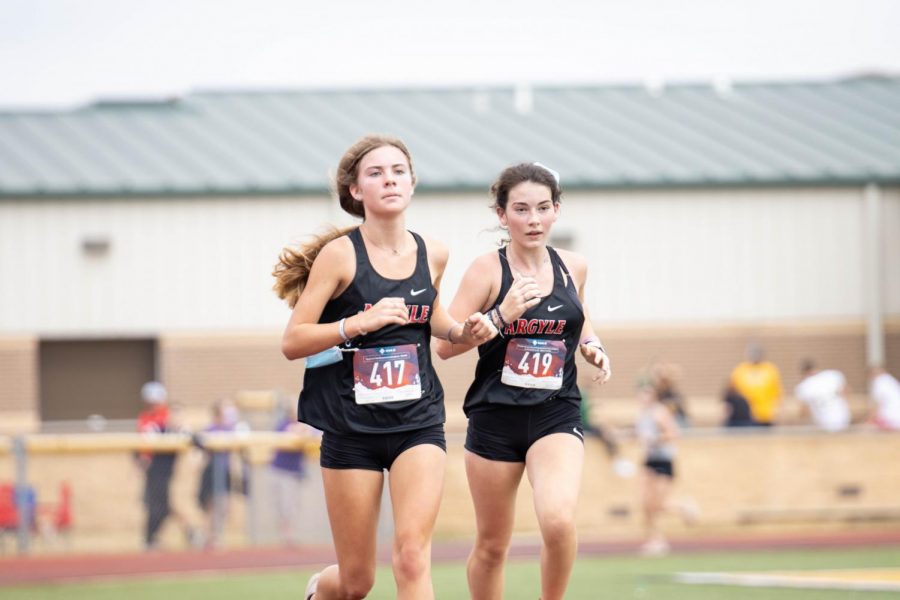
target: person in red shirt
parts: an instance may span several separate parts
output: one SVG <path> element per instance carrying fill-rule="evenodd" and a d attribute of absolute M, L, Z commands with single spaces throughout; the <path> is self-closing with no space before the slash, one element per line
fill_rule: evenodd
<path fill-rule="evenodd" d="M 138 463 L 145 473 L 145 484 L 143 500 L 147 515 L 144 533 L 144 544 L 147 551 L 156 548 L 158 534 L 167 517 L 172 516 L 181 526 L 189 543 L 193 543 L 195 536 L 195 530 L 181 513 L 173 509 L 170 502 L 170 486 L 178 453 L 172 452 L 144 452 L 137 455 Z M 176 431 L 169 408 L 167 391 L 163 384 L 156 381 L 149 381 L 142 386 L 141 395 L 147 408 L 138 415 L 137 426 L 138 432 L 149 435 L 170 433 Z"/>

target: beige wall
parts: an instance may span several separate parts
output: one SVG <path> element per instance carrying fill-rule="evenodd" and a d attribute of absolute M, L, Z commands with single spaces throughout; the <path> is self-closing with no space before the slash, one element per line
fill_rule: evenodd
<path fill-rule="evenodd" d="M 0 410 L 24 410 L 31 409 L 35 404 L 34 400 L 37 394 L 38 342 L 36 338 L 24 337 L 0 337 Z"/>
<path fill-rule="evenodd" d="M 762 343 L 768 359 L 780 368 L 785 389 L 789 391 L 799 380 L 799 365 L 804 358 L 812 358 L 822 367 L 837 368 L 844 372 L 851 387 L 857 391 L 865 391 L 867 383 L 865 356 L 865 329 L 862 323 L 839 322 L 792 325 L 748 326 L 732 325 L 650 329 L 610 328 L 602 336 L 612 358 L 616 376 L 602 391 L 601 396 L 629 396 L 634 389 L 636 375 L 654 361 L 673 362 L 681 366 L 684 374 L 682 390 L 686 395 L 708 395 L 720 392 L 734 367 L 743 357 L 747 344 L 752 341 Z M 889 339 L 900 337 L 900 322 L 889 328 Z M 891 364 L 895 370 L 900 369 L 900 355 L 891 354 Z"/>
<path fill-rule="evenodd" d="M 158 343 L 160 377 L 168 387 L 172 400 L 191 407 L 203 407 L 211 405 L 216 398 L 233 396 L 240 391 L 277 391 L 293 396 L 300 390 L 303 374 L 303 361 L 286 361 L 280 350 L 281 333 L 260 333 L 237 335 L 205 335 L 175 334 L 162 337 Z"/>
<path fill-rule="evenodd" d="M 719 531 L 750 531 L 788 526 L 808 530 L 826 527 L 866 526 L 867 521 L 899 522 L 900 510 L 895 490 L 900 489 L 900 470 L 894 468 L 888 453 L 900 450 L 900 434 L 855 432 L 831 435 L 822 433 L 726 435 L 683 437 L 678 443 L 674 499 L 692 498 L 701 509 L 701 521 L 690 531 L 675 517 L 664 520 L 664 529 L 676 535 L 712 533 Z M 642 535 L 639 506 L 640 478 L 617 478 L 598 441 L 587 439 L 584 474 L 577 518 L 580 537 L 630 538 Z M 445 494 L 436 530 L 437 535 L 471 535 L 474 515 L 462 464 L 462 450 L 456 446 L 451 448 Z M 527 481 L 520 488 L 516 518 L 516 534 L 536 535 L 538 531 Z M 641 460 L 636 442 L 625 441 L 621 455 L 635 461 Z M 841 489 L 848 486 L 859 488 L 858 496 L 841 496 Z"/>
<path fill-rule="evenodd" d="M 39 414 L 38 387 L 39 383 L 38 362 L 38 339 L 29 336 L 13 337 L 0 337 L 0 433 L 35 430 L 39 422 Z"/>

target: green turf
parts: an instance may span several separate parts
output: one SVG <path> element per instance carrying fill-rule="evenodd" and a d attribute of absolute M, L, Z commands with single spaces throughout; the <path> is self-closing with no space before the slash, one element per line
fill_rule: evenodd
<path fill-rule="evenodd" d="M 900 548 L 815 551 L 726 552 L 711 554 L 684 554 L 660 558 L 616 557 L 584 558 L 577 562 L 567 598 L 576 600 L 616 599 L 697 600 L 878 600 L 898 597 L 897 593 L 833 591 L 686 585 L 673 582 L 670 575 L 680 571 L 737 571 L 880 567 L 900 565 Z M 268 600 L 299 600 L 309 571 L 293 572 L 245 573 L 138 579 L 99 583 L 8 587 L 0 589 L 0 599 L 33 600 L 158 600 L 233 600 L 262 597 Z M 538 598 L 538 564 L 533 561 L 513 561 L 507 567 L 506 599 L 514 600 Z M 464 568 L 460 563 L 434 565 L 434 580 L 437 599 L 467 599 Z M 393 581 L 388 567 L 378 570 L 376 586 L 369 598 L 373 600 L 394 599 Z"/>

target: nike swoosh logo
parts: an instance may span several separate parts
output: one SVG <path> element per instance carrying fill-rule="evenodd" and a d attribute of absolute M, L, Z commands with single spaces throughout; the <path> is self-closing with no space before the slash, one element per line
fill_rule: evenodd
<path fill-rule="evenodd" d="M 410 293 L 412 297 L 413 296 L 416 296 L 420 294 L 425 292 L 428 289 L 426 288 L 422 288 L 424 289 L 416 290 L 411 289 Z"/>
<path fill-rule="evenodd" d="M 582 439 L 584 439 L 584 437 L 582 433 L 575 427 L 573 427 L 573 429 L 574 433 L 580 437 Z"/>
<path fill-rule="evenodd" d="M 556 306 L 548 307 L 547 310 L 549 312 L 553 312 L 562 307 L 564 305 L 558 305 Z"/>

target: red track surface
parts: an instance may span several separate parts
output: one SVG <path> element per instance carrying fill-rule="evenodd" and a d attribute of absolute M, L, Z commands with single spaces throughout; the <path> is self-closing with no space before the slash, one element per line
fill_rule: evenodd
<path fill-rule="evenodd" d="M 213 571 L 284 569 L 321 566 L 334 561 L 334 553 L 330 547 L 283 548 L 279 547 L 210 551 L 164 552 L 115 554 L 87 554 L 0 558 L 0 586 L 34 583 L 62 582 Z M 847 532 L 799 536 L 709 537 L 680 539 L 673 542 L 673 551 L 678 552 L 825 548 L 900 545 L 900 530 L 873 532 Z M 629 554 L 635 553 L 640 542 L 598 542 L 583 541 L 578 552 L 582 556 Z M 435 561 L 465 560 L 470 548 L 470 542 L 435 544 L 433 552 Z M 538 557 L 538 544 L 517 544 L 511 550 L 510 557 Z M 380 559 L 389 563 L 389 548 L 383 548 Z"/>

